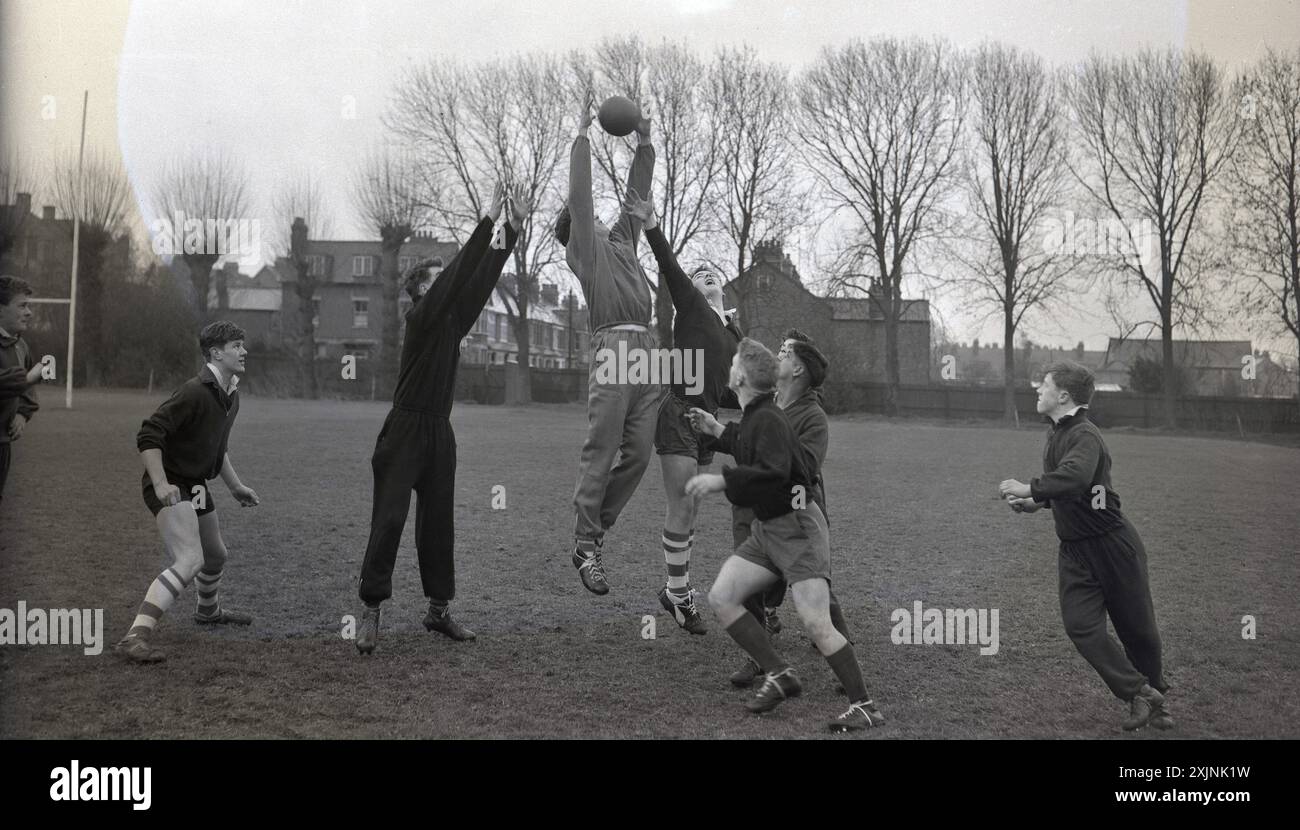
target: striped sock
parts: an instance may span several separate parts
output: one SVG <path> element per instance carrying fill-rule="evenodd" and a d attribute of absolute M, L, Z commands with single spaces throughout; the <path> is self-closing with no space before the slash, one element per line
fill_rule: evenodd
<path fill-rule="evenodd" d="M 690 535 L 686 533 L 678 533 L 665 529 L 662 534 L 662 542 L 667 571 L 667 586 L 670 593 L 679 596 L 685 596 L 689 590 Z"/>
<path fill-rule="evenodd" d="M 220 612 L 220 605 L 218 593 L 220 581 L 223 573 L 221 569 L 211 571 L 205 567 L 199 573 L 196 578 L 197 604 L 197 614 L 204 616 L 217 616 Z"/>
<path fill-rule="evenodd" d="M 164 571 L 152 582 L 140 607 L 128 635 L 147 636 L 152 632 L 161 616 L 179 596 L 187 584 L 172 567 Z"/>
<path fill-rule="evenodd" d="M 575 548 L 585 556 L 590 557 L 595 551 L 597 546 L 595 541 L 590 539 L 575 539 Z"/>

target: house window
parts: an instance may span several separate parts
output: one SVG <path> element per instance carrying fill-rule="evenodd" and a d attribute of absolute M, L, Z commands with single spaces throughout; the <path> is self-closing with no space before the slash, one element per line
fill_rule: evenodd
<path fill-rule="evenodd" d="M 374 276 L 375 270 L 375 257 L 369 256 L 354 256 L 352 259 L 352 275 L 355 277 L 365 277 Z"/>
<path fill-rule="evenodd" d="M 399 256 L 398 264 L 399 266 L 399 272 L 403 275 L 418 261 L 416 257 L 407 255 Z"/>
<path fill-rule="evenodd" d="M 494 338 L 499 341 L 503 339 L 502 336 L 501 326 L 502 322 L 502 315 L 495 315 L 494 326 L 495 331 Z"/>
<path fill-rule="evenodd" d="M 319 358 L 323 358 L 328 357 L 328 348 L 326 344 L 322 343 L 317 344 L 317 352 L 316 356 Z"/>
<path fill-rule="evenodd" d="M 321 304 L 322 302 L 320 297 L 314 297 L 311 299 L 312 319 L 313 328 L 319 328 L 320 322 Z"/>
<path fill-rule="evenodd" d="M 326 268 L 325 256 L 313 254 L 308 256 L 309 266 L 309 274 L 315 276 L 325 276 Z"/>
<path fill-rule="evenodd" d="M 369 360 L 371 355 L 369 348 L 362 347 L 358 348 L 353 348 L 348 350 L 347 354 L 355 358 L 358 362 L 362 361 Z"/>
<path fill-rule="evenodd" d="M 368 298 L 353 298 L 352 302 L 353 308 L 353 328 L 368 328 Z"/>

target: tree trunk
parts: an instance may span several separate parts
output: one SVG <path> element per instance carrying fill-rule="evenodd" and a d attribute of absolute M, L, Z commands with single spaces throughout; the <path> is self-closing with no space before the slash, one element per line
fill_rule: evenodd
<path fill-rule="evenodd" d="M 1004 348 L 1004 415 L 1007 420 L 1013 422 L 1017 421 L 1015 393 L 1015 370 L 1014 351 L 1010 348 Z M 1004 344 L 1012 344 L 1014 335 L 1013 308 L 1004 308 Z"/>
<path fill-rule="evenodd" d="M 1162 308 L 1162 320 L 1161 324 L 1163 371 L 1163 405 L 1165 426 L 1171 429 L 1176 428 L 1176 415 L 1177 397 L 1179 393 L 1177 367 L 1174 360 L 1174 355 L 1170 304 L 1166 292 L 1165 308 Z"/>
<path fill-rule="evenodd" d="M 77 324 L 77 355 L 81 364 L 81 375 L 86 385 L 99 386 L 105 383 L 105 346 L 103 333 L 104 301 L 104 257 L 107 247 L 105 235 L 93 230 L 88 231 L 83 227 L 80 239 L 78 285 L 79 290 Z"/>
<path fill-rule="evenodd" d="M 506 400 L 507 404 L 531 402 L 531 369 L 530 365 L 531 351 L 531 325 L 527 316 L 528 302 L 526 287 L 517 283 L 517 297 L 518 314 L 510 319 L 510 323 L 515 333 L 518 350 L 517 361 L 520 383 L 518 400 Z"/>
<path fill-rule="evenodd" d="M 208 298 L 212 268 L 218 258 L 215 254 L 184 254 L 182 258 L 189 271 L 190 279 L 194 294 L 194 306 L 201 322 L 208 322 Z"/>
<path fill-rule="evenodd" d="M 902 312 L 900 295 L 901 289 L 890 280 L 887 284 L 887 308 L 884 316 L 886 347 L 886 381 L 887 385 L 885 404 L 887 415 L 896 416 L 899 411 L 898 397 L 901 380 L 898 337 L 899 321 Z"/>

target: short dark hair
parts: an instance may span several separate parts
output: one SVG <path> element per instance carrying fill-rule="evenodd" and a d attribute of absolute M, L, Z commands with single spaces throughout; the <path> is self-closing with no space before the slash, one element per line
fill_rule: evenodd
<path fill-rule="evenodd" d="M 808 376 L 810 388 L 819 388 L 824 381 L 828 370 L 829 362 L 823 353 L 809 341 L 786 335 L 786 339 L 794 341 L 790 350 L 796 355 L 804 367 Z"/>
<path fill-rule="evenodd" d="M 18 277 L 10 275 L 2 275 L 0 279 L 0 305 L 9 305 L 16 296 L 21 295 L 33 296 L 34 292 L 29 283 Z"/>
<path fill-rule="evenodd" d="M 404 277 L 404 287 L 413 302 L 419 300 L 418 286 L 425 278 L 431 269 L 443 267 L 443 261 L 440 256 L 421 260 L 406 270 Z"/>
<path fill-rule="evenodd" d="M 566 203 L 560 210 L 556 217 L 554 229 L 554 235 L 561 245 L 567 246 L 570 237 L 571 223 L 571 215 L 568 207 Z"/>
<path fill-rule="evenodd" d="M 740 362 L 750 386 L 760 393 L 770 391 L 775 387 L 777 368 L 777 361 L 773 354 L 759 341 L 746 337 L 738 345 L 736 354 L 740 357 Z"/>
<path fill-rule="evenodd" d="M 245 339 L 246 333 L 241 327 L 232 322 L 223 320 L 210 323 L 203 327 L 199 335 L 199 344 L 204 361 L 210 360 L 210 349 L 215 348 L 223 348 L 230 342 Z"/>
<path fill-rule="evenodd" d="M 793 340 L 811 345 L 815 345 L 815 341 L 809 336 L 796 328 L 789 328 L 783 336 L 783 340 Z"/>
<path fill-rule="evenodd" d="M 1066 391 L 1077 405 L 1089 405 L 1095 390 L 1095 379 L 1092 371 L 1081 364 L 1071 361 L 1061 361 L 1048 366 L 1043 374 L 1050 375 L 1057 388 Z"/>

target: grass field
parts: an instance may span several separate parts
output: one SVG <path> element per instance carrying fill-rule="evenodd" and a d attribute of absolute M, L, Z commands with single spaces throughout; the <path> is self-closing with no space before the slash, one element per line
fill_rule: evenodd
<path fill-rule="evenodd" d="M 354 589 L 368 530 L 371 491 L 370 452 L 388 407 L 381 404 L 246 399 L 230 445 L 236 468 L 263 500 L 256 509 L 240 509 L 220 485 L 213 487 L 231 556 L 223 586 L 223 601 L 256 617 L 249 629 L 202 631 L 191 621 L 192 588 L 161 624 L 155 640 L 170 658 L 160 666 L 129 666 L 110 655 L 150 582 L 165 563 L 153 521 L 141 500 L 134 432 L 162 396 L 84 392 L 73 411 L 61 410 L 52 394 L 19 443 L 0 515 L 0 608 L 104 608 L 106 651 L 90 658 L 77 646 L 0 646 L 0 737 L 201 738 L 262 737 L 802 737 L 823 735 L 823 720 L 843 710 L 827 667 L 802 637 L 789 602 L 779 643 L 805 682 L 805 695 L 762 717 L 749 714 L 725 677 L 740 661 L 739 652 L 711 618 L 706 637 L 686 635 L 657 606 L 664 565 L 658 545 L 664 502 L 657 461 L 607 542 L 611 595 L 596 598 L 583 590 L 569 561 L 572 486 L 586 419 L 580 406 L 488 407 L 458 404 L 453 417 L 460 450 L 457 503 L 458 616 L 480 635 L 475 643 L 455 644 L 419 626 L 423 608 L 409 522 L 378 652 L 366 660 L 339 633 L 344 615 L 360 613 Z M 1049 515 L 1015 516 L 995 496 L 1001 478 L 1033 476 L 1041 462 L 1042 430 L 835 418 L 826 468 L 836 580 L 872 691 L 890 723 L 866 738 L 1118 737 L 1123 709 L 1064 636 L 1056 596 L 1056 544 Z M 1169 435 L 1110 433 L 1115 485 L 1146 543 L 1177 731 L 1135 734 L 1135 741 L 1187 737 L 1299 737 L 1297 613 L 1300 449 Z M 927 607 L 1000 609 L 1000 652 L 981 657 L 976 646 L 893 645 L 889 614 L 918 600 Z M 707 589 L 729 549 L 728 507 L 720 495 L 703 507 L 693 565 L 695 587 Z M 642 616 L 657 613 L 657 639 L 642 639 Z M 492 487 L 506 487 L 507 510 L 492 510 Z M 1257 639 L 1241 638 L 1246 613 L 1257 618 Z"/>

